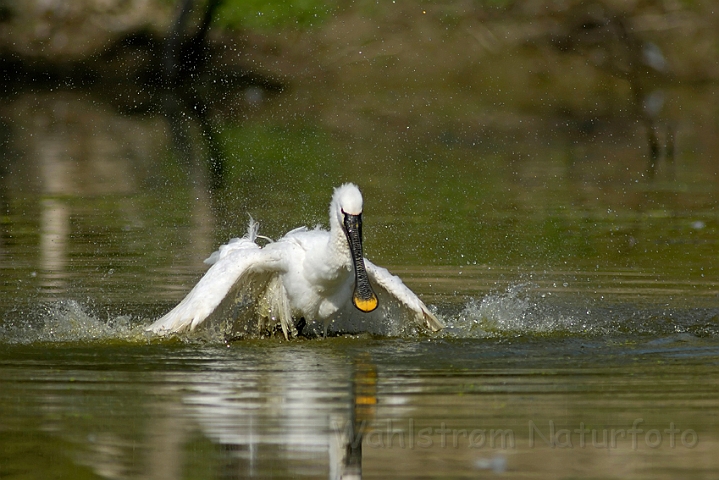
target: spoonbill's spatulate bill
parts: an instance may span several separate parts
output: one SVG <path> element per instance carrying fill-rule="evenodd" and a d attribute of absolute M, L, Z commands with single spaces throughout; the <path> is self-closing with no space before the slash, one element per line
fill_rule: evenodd
<path fill-rule="evenodd" d="M 433 331 L 440 330 L 444 326 L 400 279 L 365 259 L 362 250 L 362 196 L 356 184 L 345 184 L 335 189 L 330 206 L 330 230 L 299 228 L 291 231 L 279 240 L 261 247 L 255 241 L 258 237 L 257 224 L 251 219 L 247 234 L 222 246 L 205 261 L 212 266 L 183 300 L 172 310 L 147 328 L 158 334 L 169 334 L 192 330 L 207 321 L 221 325 L 225 334 L 234 337 L 263 334 L 279 325 L 286 339 L 297 335 L 304 325 L 316 330 L 318 324 L 326 335 L 329 324 L 339 331 L 350 332 L 364 331 L 388 335 L 400 335 L 407 327 Z"/>

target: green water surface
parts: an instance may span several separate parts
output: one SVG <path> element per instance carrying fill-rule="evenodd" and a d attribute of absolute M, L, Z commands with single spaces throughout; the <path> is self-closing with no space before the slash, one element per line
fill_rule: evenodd
<path fill-rule="evenodd" d="M 627 81 L 593 68 L 585 56 L 568 57 L 530 39 L 531 28 L 514 30 L 497 18 L 487 31 L 474 16 L 424 4 L 395 12 L 389 4 L 349 17 L 322 10 L 327 26 L 313 31 L 312 43 L 296 32 L 277 36 L 281 46 L 247 53 L 260 67 L 281 71 L 283 93 L 222 92 L 223 110 L 211 118 L 214 135 L 210 142 L 188 112 L 189 144 L 179 144 L 161 113 L 120 113 L 98 92 L 74 89 L 32 90 L 2 97 L 0 110 L 0 479 L 76 479 L 337 478 L 348 465 L 361 465 L 365 478 L 715 478 L 718 470 L 719 414 L 716 398 L 719 355 L 719 198 L 715 84 L 657 81 L 667 100 L 656 129 L 674 128 L 673 158 L 663 153 L 654 171 L 648 168 L 647 126 L 637 117 Z M 159 340 L 142 329 L 177 303 L 206 271 L 202 260 L 230 238 L 244 235 L 251 214 L 267 237 L 277 238 L 294 227 L 325 225 L 333 186 L 356 182 L 364 194 L 363 231 L 367 258 L 399 275 L 448 326 L 437 335 L 382 338 L 363 335 L 289 341 L 273 338 L 229 342 L 206 335 Z M 208 163 L 219 152 L 224 160 L 223 186 L 214 189 Z M 305 55 L 292 48 L 314 44 Z"/>

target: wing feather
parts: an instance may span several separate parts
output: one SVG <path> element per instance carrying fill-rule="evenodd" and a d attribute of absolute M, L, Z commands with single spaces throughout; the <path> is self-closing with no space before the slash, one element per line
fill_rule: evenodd
<path fill-rule="evenodd" d="M 174 308 L 147 328 L 148 331 L 163 335 L 192 330 L 220 311 L 224 312 L 245 298 L 254 303 L 266 290 L 272 278 L 278 276 L 282 269 L 282 257 L 275 251 L 262 249 L 247 237 L 233 240 L 210 257 L 213 264 L 206 273 L 182 301 Z M 283 332 L 287 328 L 283 323 Z"/>
<path fill-rule="evenodd" d="M 399 277 L 391 274 L 387 269 L 377 266 L 365 259 L 366 269 L 370 280 L 373 284 L 385 291 L 396 301 L 412 312 L 415 321 L 418 325 L 426 328 L 433 332 L 441 330 L 445 326 L 429 310 L 426 306 L 402 281 Z"/>

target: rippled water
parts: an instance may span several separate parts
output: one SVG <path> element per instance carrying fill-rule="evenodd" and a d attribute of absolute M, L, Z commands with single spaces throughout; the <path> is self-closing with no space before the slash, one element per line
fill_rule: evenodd
<path fill-rule="evenodd" d="M 527 335 L 485 339 L 401 339 L 333 338 L 287 344 L 276 340 L 250 341 L 226 345 L 130 342 L 123 340 L 4 346 L 1 356 L 2 472 L 13 479 L 52 473 L 61 477 L 158 478 L 332 477 L 346 467 L 347 447 L 361 445 L 360 460 L 365 478 L 395 476 L 473 478 L 480 475 L 526 478 L 586 475 L 603 478 L 710 478 L 716 470 L 717 426 L 716 394 L 719 347 L 716 341 L 683 333 L 645 339 L 618 336 L 549 338 Z"/>
<path fill-rule="evenodd" d="M 13 99 L 2 106 L 14 125 L 3 151 L 0 239 L 0 476 L 6 478 L 331 478 L 360 469 L 364 477 L 461 478 L 496 476 L 515 478 L 714 478 L 718 465 L 719 413 L 716 401 L 719 353 L 719 270 L 715 264 L 719 233 L 714 159 L 688 148 L 678 153 L 677 175 L 645 180 L 638 136 L 629 133 L 602 147 L 606 161 L 593 156 L 598 140 L 584 137 L 523 146 L 519 154 L 509 142 L 491 151 L 446 135 L 372 129 L 349 139 L 309 119 L 292 123 L 269 115 L 223 130 L 228 159 L 228 188 L 210 193 L 203 167 L 184 165 L 173 152 L 166 126 L 156 117 L 127 118 L 86 98 L 61 92 Z M 262 223 L 262 233 L 274 238 L 297 225 L 324 223 L 332 186 L 347 180 L 359 183 L 365 194 L 366 256 L 403 277 L 448 326 L 437 335 L 384 338 L 362 335 L 287 342 L 274 338 L 229 342 L 208 332 L 166 340 L 155 339 L 142 328 L 174 305 L 204 273 L 203 259 L 224 241 L 245 231 L 248 213 Z"/>
<path fill-rule="evenodd" d="M 361 335 L 286 342 L 278 338 L 229 343 L 204 335 L 159 341 L 144 332 L 145 319 L 131 315 L 109 316 L 100 308 L 70 300 L 47 303 L 7 315 L 2 330 L 0 409 L 0 472 L 11 478 L 51 474 L 70 478 L 329 478 L 361 468 L 364 478 L 410 477 L 475 478 L 479 475 L 518 478 L 581 476 L 610 478 L 711 478 L 719 467 L 715 454 L 719 437 L 716 391 L 719 386 L 719 312 L 700 296 L 676 298 L 675 285 L 664 295 L 599 289 L 596 278 L 584 277 L 583 293 L 562 293 L 554 282 L 567 274 L 544 275 L 545 279 L 513 284 L 493 292 L 460 298 L 435 293 L 436 309 L 448 328 L 437 336 L 408 338 L 376 338 Z M 454 288 L 487 288 L 478 271 L 468 279 L 427 268 L 428 277 L 412 279 L 419 291 L 431 291 L 437 279 Z M 636 281 L 636 276 L 619 274 L 615 281 Z"/>

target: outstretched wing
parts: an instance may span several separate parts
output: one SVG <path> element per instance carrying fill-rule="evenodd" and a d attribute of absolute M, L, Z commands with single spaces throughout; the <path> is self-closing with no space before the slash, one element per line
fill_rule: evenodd
<path fill-rule="evenodd" d="M 380 290 L 380 305 L 384 297 L 388 297 L 397 302 L 406 309 L 410 311 L 416 323 L 420 326 L 426 328 L 431 331 L 438 331 L 445 327 L 428 309 L 424 303 L 405 285 L 399 277 L 391 274 L 386 268 L 376 266 L 365 258 L 366 269 L 371 283 Z M 382 295 L 385 291 L 387 295 Z"/>
<path fill-rule="evenodd" d="M 283 264 L 281 255 L 274 249 L 262 249 L 249 238 L 234 239 L 207 259 L 207 263 L 214 263 L 211 267 L 184 299 L 173 309 L 146 329 L 162 335 L 192 330 L 213 316 L 228 316 L 233 308 L 244 303 L 255 303 L 264 296 L 274 299 L 269 302 L 278 303 L 280 309 L 273 305 L 268 306 L 267 310 L 279 311 L 279 319 L 286 337 L 292 325 L 286 304 L 286 294 L 279 279 Z"/>

